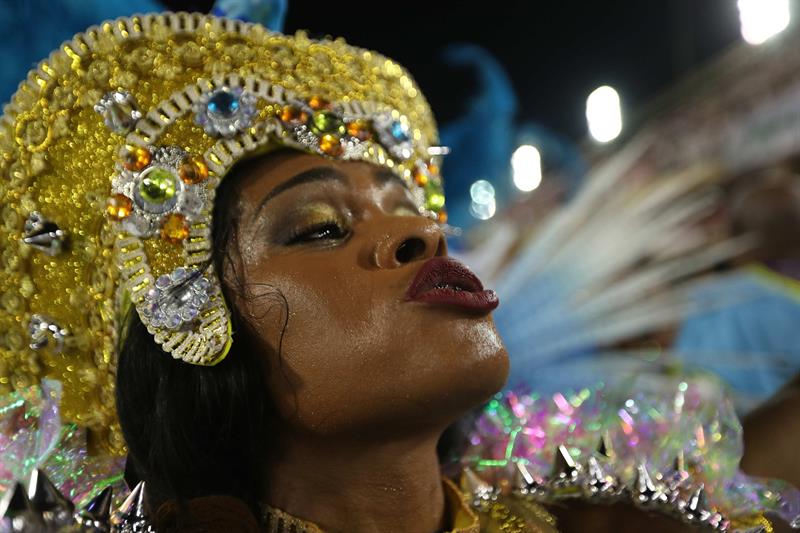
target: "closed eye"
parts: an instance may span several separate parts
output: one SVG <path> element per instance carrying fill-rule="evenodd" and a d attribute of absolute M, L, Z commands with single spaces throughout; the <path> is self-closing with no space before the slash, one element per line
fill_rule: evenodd
<path fill-rule="evenodd" d="M 341 226 L 338 222 L 332 221 L 325 221 L 301 229 L 293 233 L 291 237 L 287 240 L 286 245 L 291 245 L 321 241 L 329 241 L 342 240 L 348 236 L 349 232 Z"/>

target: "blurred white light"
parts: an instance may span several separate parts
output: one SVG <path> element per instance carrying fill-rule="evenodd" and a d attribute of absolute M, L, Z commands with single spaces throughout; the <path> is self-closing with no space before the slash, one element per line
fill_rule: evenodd
<path fill-rule="evenodd" d="M 444 146 L 432 146 L 427 149 L 428 155 L 433 156 L 441 156 L 448 155 L 451 151 L 450 147 Z"/>
<path fill-rule="evenodd" d="M 513 175 L 513 182 L 518 189 L 526 192 L 534 190 L 541 184 L 542 176 L 541 155 L 538 149 L 531 145 L 521 145 L 513 153 L 511 160 Z"/>
<path fill-rule="evenodd" d="M 472 200 L 469 211 L 472 216 L 481 220 L 487 220 L 494 216 L 496 209 L 496 202 L 493 197 L 488 203 L 477 203 Z"/>
<path fill-rule="evenodd" d="M 738 6 L 740 14 L 741 32 L 745 41 L 753 45 L 759 45 L 781 32 L 788 27 L 791 19 L 789 0 L 738 0 Z"/>
<path fill-rule="evenodd" d="M 616 90 L 608 86 L 601 86 L 593 91 L 588 97 L 586 105 L 586 116 L 590 134 L 597 141 L 603 143 L 613 141 L 622 131 L 622 120 L 620 98 Z"/>
<path fill-rule="evenodd" d="M 485 180 L 478 180 L 471 185 L 470 190 L 470 194 L 473 202 L 477 204 L 488 204 L 495 201 L 495 190 L 491 183 Z"/>

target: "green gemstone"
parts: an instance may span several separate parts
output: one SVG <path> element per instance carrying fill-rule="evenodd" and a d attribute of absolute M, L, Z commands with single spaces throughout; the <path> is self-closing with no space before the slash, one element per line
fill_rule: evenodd
<path fill-rule="evenodd" d="M 321 110 L 313 114 L 311 126 L 313 131 L 318 135 L 326 133 L 335 133 L 344 134 L 345 130 L 344 122 L 334 113 L 328 110 Z"/>
<path fill-rule="evenodd" d="M 154 168 L 145 175 L 140 182 L 139 187 L 139 192 L 141 197 L 148 202 L 155 204 L 161 204 L 173 198 L 176 193 L 175 177 L 171 171 L 161 168 Z"/>
<path fill-rule="evenodd" d="M 437 212 L 443 208 L 445 203 L 445 197 L 442 189 L 440 185 L 430 182 L 425 187 L 425 198 L 426 196 L 425 205 L 426 209 Z"/>

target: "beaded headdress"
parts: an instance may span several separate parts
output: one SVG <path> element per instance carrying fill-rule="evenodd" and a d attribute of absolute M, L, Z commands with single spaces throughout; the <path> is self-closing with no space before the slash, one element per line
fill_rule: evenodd
<path fill-rule="evenodd" d="M 210 259 L 211 211 L 216 186 L 236 161 L 274 146 L 286 146 L 335 159 L 367 161 L 390 169 L 408 184 L 422 213 L 444 222 L 442 187 L 435 160 L 437 131 L 427 102 L 408 73 L 396 63 L 376 53 L 350 46 L 341 40 L 313 40 L 301 33 L 291 36 L 271 32 L 258 25 L 198 14 L 181 13 L 127 17 L 93 27 L 64 44 L 29 74 L 0 118 L 0 245 L 0 391 L 21 390 L 47 377 L 64 382 L 63 416 L 94 431 L 103 447 L 119 451 L 124 447 L 115 423 L 113 384 L 119 331 L 124 311 L 132 305 L 162 350 L 188 363 L 212 366 L 224 358 L 232 342 L 229 315 Z"/>

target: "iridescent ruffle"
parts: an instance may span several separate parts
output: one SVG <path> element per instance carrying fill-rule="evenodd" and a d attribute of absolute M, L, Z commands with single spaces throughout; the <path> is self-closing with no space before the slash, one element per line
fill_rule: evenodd
<path fill-rule="evenodd" d="M 617 499 L 656 505 L 689 521 L 692 496 L 702 492 L 703 515 L 719 529 L 735 529 L 751 522 L 754 515 L 775 514 L 794 527 L 800 527 L 800 492 L 785 482 L 749 477 L 737 469 L 743 453 L 742 427 L 723 389 L 711 378 L 696 376 L 689 380 L 643 374 L 620 390 L 607 390 L 601 385 L 569 394 L 556 393 L 549 397 L 517 391 L 498 394 L 486 407 L 469 436 L 469 446 L 462 463 L 499 485 L 515 486 L 520 484 L 520 470 L 531 474 L 522 490 L 545 502 L 566 497 Z M 596 490 L 605 484 L 609 490 Z"/>
<path fill-rule="evenodd" d="M 59 412 L 59 404 L 61 397 L 61 385 L 59 381 L 43 380 L 41 385 L 31 387 L 23 391 L 0 396 L 0 493 L 5 493 L 17 480 L 27 480 L 35 469 L 40 468 L 64 495 L 79 504 L 85 503 L 110 484 L 113 488 L 113 493 L 121 498 L 128 492 L 123 481 L 124 458 L 90 455 L 87 449 L 86 432 L 74 424 L 62 424 Z"/>

